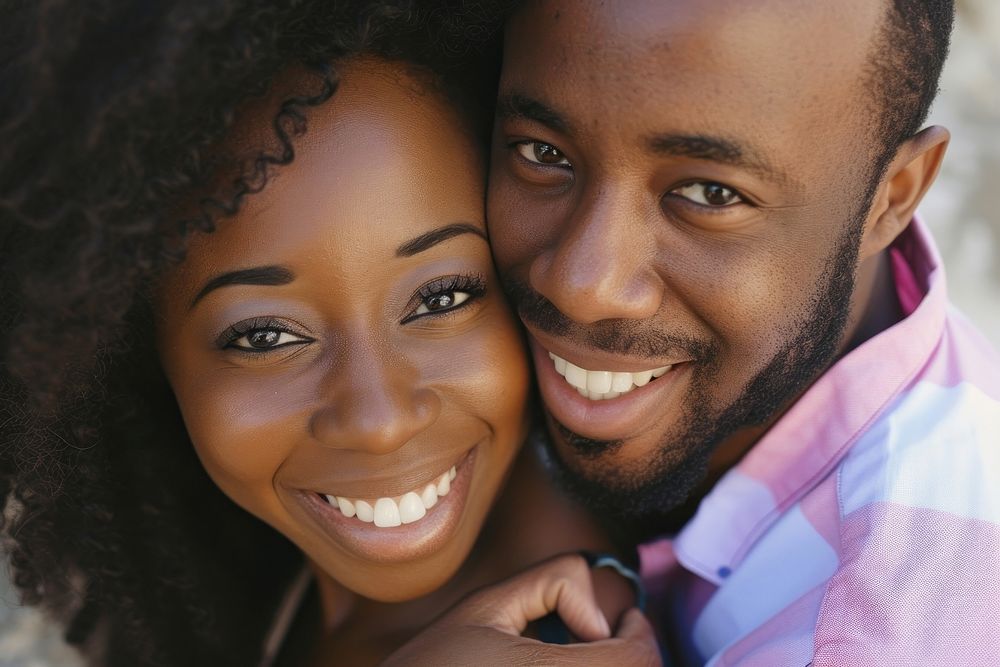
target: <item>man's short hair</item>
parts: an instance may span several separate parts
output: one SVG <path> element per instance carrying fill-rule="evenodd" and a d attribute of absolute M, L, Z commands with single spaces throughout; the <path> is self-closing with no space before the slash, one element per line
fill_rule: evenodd
<path fill-rule="evenodd" d="M 876 40 L 868 79 L 875 106 L 872 112 L 878 115 L 873 126 L 879 151 L 876 156 L 876 175 L 880 177 L 900 145 L 918 132 L 925 121 L 938 91 L 938 81 L 948 52 L 954 17 L 954 0 L 889 0 L 886 17 L 879 36 Z"/>

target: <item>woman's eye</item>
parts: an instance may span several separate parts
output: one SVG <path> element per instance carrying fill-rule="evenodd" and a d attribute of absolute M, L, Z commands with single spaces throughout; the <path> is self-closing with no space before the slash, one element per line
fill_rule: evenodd
<path fill-rule="evenodd" d="M 448 291 L 422 298 L 421 304 L 417 307 L 413 314 L 418 315 L 447 310 L 455 307 L 467 301 L 471 296 L 468 292 L 454 291 Z"/>
<path fill-rule="evenodd" d="M 670 194 L 678 196 L 700 205 L 715 208 L 727 207 L 745 201 L 732 189 L 716 182 L 698 182 L 682 186 L 673 190 Z"/>
<path fill-rule="evenodd" d="M 406 324 L 428 315 L 432 322 L 439 315 L 444 319 L 453 312 L 457 312 L 473 305 L 486 294 L 486 283 L 483 277 L 477 274 L 469 274 L 440 277 L 424 285 L 417 291 L 411 304 L 409 314 L 402 318 L 401 323 Z"/>
<path fill-rule="evenodd" d="M 251 330 L 230 342 L 229 347 L 249 351 L 265 351 L 294 344 L 303 344 L 311 341 L 309 339 L 278 329 L 259 328 Z"/>
<path fill-rule="evenodd" d="M 560 150 L 553 145 L 541 142 L 528 141 L 517 144 L 516 149 L 521 156 L 530 162 L 551 166 L 571 166 L 568 160 Z"/>

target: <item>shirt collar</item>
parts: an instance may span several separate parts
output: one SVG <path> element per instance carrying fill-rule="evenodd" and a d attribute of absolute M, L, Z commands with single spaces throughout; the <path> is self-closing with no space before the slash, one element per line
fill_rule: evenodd
<path fill-rule="evenodd" d="M 673 541 L 677 560 L 688 569 L 718 586 L 740 562 L 758 538 L 787 510 L 828 475 L 864 431 L 910 381 L 929 358 L 942 333 L 947 307 L 944 272 L 937 250 L 923 222 L 916 217 L 889 249 L 893 275 L 904 319 L 860 345 L 830 367 L 762 437 L 734 469 L 730 470 L 704 499 L 694 517 Z"/>

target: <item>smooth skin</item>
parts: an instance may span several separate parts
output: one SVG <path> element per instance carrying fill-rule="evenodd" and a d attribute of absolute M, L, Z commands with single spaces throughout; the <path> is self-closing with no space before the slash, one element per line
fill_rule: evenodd
<path fill-rule="evenodd" d="M 159 288 L 157 333 L 161 358 L 196 451 L 211 478 L 233 501 L 277 529 L 303 550 L 319 586 L 323 629 L 311 650 L 313 664 L 373 664 L 470 591 L 562 551 L 608 546 L 583 513 L 554 491 L 529 450 L 517 455 L 526 437 L 529 373 L 521 333 L 504 299 L 494 271 L 484 223 L 485 153 L 453 105 L 420 74 L 393 62 L 359 59 L 338 65 L 342 82 L 332 100 L 308 111 L 308 131 L 296 144 L 296 158 L 215 232 L 194 237 L 184 261 L 164 278 Z M 376 528 L 328 507 L 326 516 L 313 511 L 321 493 L 359 498 L 397 496 L 434 480 L 465 456 L 470 462 L 449 493 L 418 522 L 397 528 Z M 265 101 L 245 114 L 230 150 L 238 151 L 266 135 L 275 110 Z M 631 598 L 626 585 L 613 582 L 605 608 L 613 623 Z M 458 499 L 457 519 L 434 524 L 446 503 Z M 590 622 L 610 631 L 603 613 L 592 605 Z M 499 501 L 501 489 L 513 469 L 513 482 Z"/>
<path fill-rule="evenodd" d="M 751 383 L 817 314 L 816 304 L 832 283 L 827 270 L 840 251 L 847 252 L 848 289 L 842 331 L 805 385 L 844 353 L 893 324 L 900 316 L 885 250 L 906 227 L 938 171 L 950 136 L 942 127 L 925 129 L 900 147 L 872 189 L 875 101 L 866 74 L 887 4 L 860 0 L 837 4 L 784 0 L 749 3 L 733 0 L 612 0 L 600 3 L 549 0 L 526 2 L 508 24 L 490 179 L 488 215 L 495 256 L 504 280 L 515 284 L 515 304 L 528 331 L 556 454 L 570 473 L 599 487 L 665 480 L 700 456 L 695 475 L 677 479 L 692 506 L 757 440 L 805 387 L 708 447 L 690 434 L 691 414 L 721 415 L 741 400 Z M 588 369 L 631 371 L 677 363 L 677 369 L 630 395 L 597 404 L 565 389 L 563 379 L 548 369 L 550 351 Z M 451 612 L 451 642 L 475 642 L 474 630 L 462 633 L 463 607 Z M 570 441 L 580 437 L 614 445 L 586 452 Z M 549 655 L 553 664 L 570 664 L 581 655 L 565 651 Z"/>

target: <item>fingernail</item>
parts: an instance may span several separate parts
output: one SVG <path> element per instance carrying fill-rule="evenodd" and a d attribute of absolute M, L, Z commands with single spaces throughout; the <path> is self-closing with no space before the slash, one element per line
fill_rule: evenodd
<path fill-rule="evenodd" d="M 609 624 L 607 620 L 602 612 L 598 612 L 598 616 L 600 621 L 601 630 L 605 638 L 606 637 L 611 637 L 611 629 Z"/>

